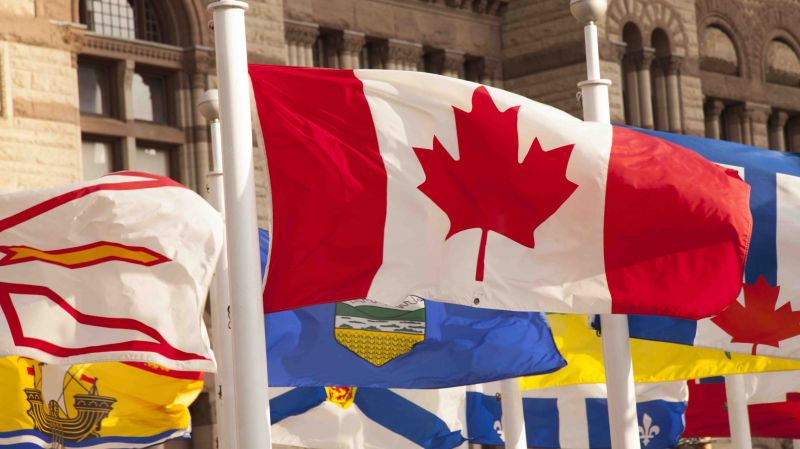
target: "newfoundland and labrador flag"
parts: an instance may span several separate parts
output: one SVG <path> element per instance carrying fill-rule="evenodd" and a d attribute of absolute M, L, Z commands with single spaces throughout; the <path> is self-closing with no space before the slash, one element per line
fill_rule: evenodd
<path fill-rule="evenodd" d="M 191 429 L 189 406 L 201 392 L 203 384 L 202 372 L 172 371 L 157 365 L 134 362 L 108 362 L 78 365 L 47 365 L 22 357 L 0 358 L 0 396 L 3 400 L 0 412 L 0 447 L 15 449 L 48 448 L 140 448 L 149 447 L 171 439 L 189 438 Z"/>
<path fill-rule="evenodd" d="M 751 228 L 747 186 L 734 175 L 679 146 L 610 125 L 584 122 L 560 111 L 515 94 L 453 78 L 417 72 L 293 68 L 252 65 L 250 73 L 265 142 L 272 197 L 272 245 L 264 296 L 265 311 L 365 298 L 396 307 L 412 296 L 490 309 L 584 313 L 635 313 L 700 318 L 719 312 L 738 296 Z"/>
<path fill-rule="evenodd" d="M 214 371 L 215 365 L 202 317 L 207 293 L 221 247 L 223 227 L 219 213 L 197 194 L 165 177 L 135 172 L 121 172 L 72 185 L 0 195 L 0 356 L 24 356 L 52 364 L 64 364 L 122 360 L 155 363 L 175 369 Z"/>
<path fill-rule="evenodd" d="M 740 298 L 724 311 L 711 318 L 695 321 L 656 317 L 629 317 L 631 337 L 657 340 L 720 349 L 728 351 L 788 358 L 800 358 L 800 278 L 797 274 L 800 267 L 800 155 L 766 150 L 740 144 L 703 138 L 648 131 L 630 131 L 639 134 L 643 140 L 651 139 L 648 134 L 682 145 L 721 165 L 738 171 L 751 188 L 750 206 L 753 218 L 753 234 L 746 265 L 744 289 Z"/>
<path fill-rule="evenodd" d="M 574 448 L 611 449 L 606 386 L 602 384 L 584 384 L 522 391 L 523 408 L 528 448 Z M 636 389 L 639 436 L 642 449 L 665 449 L 675 447 L 684 429 L 683 419 L 688 393 L 685 381 L 665 383 L 637 384 Z M 472 444 L 503 445 L 501 398 L 495 394 L 500 390 L 496 384 L 481 385 L 481 391 L 467 392 L 467 414 L 468 434 Z"/>
<path fill-rule="evenodd" d="M 557 349 L 547 322 L 542 313 L 533 313 L 485 310 L 411 297 L 397 308 L 365 300 L 312 306 L 265 315 L 269 379 L 272 387 L 311 387 L 325 385 L 356 385 L 362 387 L 422 388 L 440 388 L 485 382 L 512 377 L 552 372 L 566 365 Z M 260 230 L 262 261 L 265 265 L 269 237 L 265 230 Z"/>

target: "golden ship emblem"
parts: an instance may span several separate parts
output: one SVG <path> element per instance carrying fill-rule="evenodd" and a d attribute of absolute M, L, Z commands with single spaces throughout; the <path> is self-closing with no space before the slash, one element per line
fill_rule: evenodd
<path fill-rule="evenodd" d="M 111 412 L 116 399 L 108 396 L 103 396 L 98 393 L 97 379 L 82 375 L 78 379 L 68 368 L 63 378 L 61 394 L 58 400 L 51 400 L 46 404 L 41 384 L 42 376 L 37 380 L 34 373 L 34 388 L 28 388 L 24 389 L 30 408 L 27 412 L 34 422 L 35 429 L 51 437 L 52 441 L 51 447 L 58 449 L 64 448 L 64 442 L 80 442 L 94 437 L 98 437 L 102 422 Z M 83 392 L 72 395 L 74 414 L 70 415 L 67 408 L 60 400 L 66 400 L 67 388 L 70 384 L 78 386 Z M 89 389 L 83 384 L 90 383 Z M 35 370 L 41 373 L 40 369 Z"/>

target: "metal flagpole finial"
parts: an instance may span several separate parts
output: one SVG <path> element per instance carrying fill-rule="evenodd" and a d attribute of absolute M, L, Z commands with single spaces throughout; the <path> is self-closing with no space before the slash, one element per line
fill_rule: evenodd
<path fill-rule="evenodd" d="M 208 5 L 207 8 L 210 11 L 223 8 L 238 8 L 246 10 L 249 6 L 246 2 L 238 0 L 219 0 Z"/>
<path fill-rule="evenodd" d="M 572 14 L 579 22 L 584 23 L 596 22 L 604 16 L 608 7 L 607 0 L 570 0 L 570 10 Z"/>
<path fill-rule="evenodd" d="M 200 113 L 207 121 L 212 122 L 219 119 L 219 103 L 218 98 L 219 94 L 217 89 L 211 89 L 206 91 L 205 91 L 197 105 Z"/>

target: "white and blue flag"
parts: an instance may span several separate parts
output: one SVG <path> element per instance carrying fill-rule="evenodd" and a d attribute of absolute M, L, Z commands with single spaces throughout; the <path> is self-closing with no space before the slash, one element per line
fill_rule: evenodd
<path fill-rule="evenodd" d="M 567 448 L 611 449 L 606 388 L 605 384 L 584 384 L 523 391 L 523 409 L 528 447 L 555 449 Z M 684 429 L 684 415 L 688 398 L 688 391 L 685 381 L 667 383 L 637 384 L 636 388 L 640 443 L 643 449 L 664 449 L 675 447 Z M 503 445 L 501 399 L 496 393 L 500 388 L 488 383 L 481 392 L 468 392 L 467 397 L 467 412 L 468 432 L 472 444 Z"/>

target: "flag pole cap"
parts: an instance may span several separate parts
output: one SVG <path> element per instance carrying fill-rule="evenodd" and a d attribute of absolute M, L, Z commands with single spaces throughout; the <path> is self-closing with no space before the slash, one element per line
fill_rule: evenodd
<path fill-rule="evenodd" d="M 218 89 L 213 89 L 205 91 L 197 105 L 199 111 L 205 119 L 211 122 L 219 119 L 219 112 Z"/>
<path fill-rule="evenodd" d="M 246 2 L 238 0 L 219 0 L 208 5 L 206 9 L 212 11 L 217 9 L 228 8 L 248 9 L 248 5 Z"/>
<path fill-rule="evenodd" d="M 570 11 L 575 18 L 582 23 L 596 22 L 604 16 L 608 7 L 607 0 L 570 0 Z"/>

